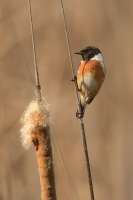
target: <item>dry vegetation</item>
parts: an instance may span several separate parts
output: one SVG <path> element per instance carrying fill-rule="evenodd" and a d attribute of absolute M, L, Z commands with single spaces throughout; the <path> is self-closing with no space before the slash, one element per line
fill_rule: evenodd
<path fill-rule="evenodd" d="M 48 105 L 46 101 L 42 100 L 40 90 L 37 90 L 38 96 L 41 98 L 36 98 L 36 100 L 32 101 L 27 108 L 23 114 L 21 118 L 21 122 L 22 126 L 20 131 L 21 133 L 21 140 L 23 145 L 26 149 L 30 147 L 32 143 L 33 144 L 35 149 L 37 158 L 40 181 L 41 191 L 41 196 L 42 200 L 56 200 L 55 182 L 54 175 L 52 150 L 51 146 L 50 127 L 50 121 Z"/>
<path fill-rule="evenodd" d="M 95 1 L 81 0 L 74 0 L 70 2 L 64 0 L 65 7 L 72 52 L 79 50 L 88 45 L 94 45 L 99 47 L 104 55 L 107 71 L 106 79 L 100 92 L 94 101 L 87 109 L 85 115 L 85 123 L 95 192 L 96 199 L 101 200 L 133 200 L 133 194 L 132 187 L 133 181 L 133 176 L 132 143 L 133 139 L 132 116 L 133 110 L 132 106 L 133 98 L 132 58 L 133 50 L 133 30 L 132 26 L 133 12 L 133 1 L 129 0 Z M 19 140 L 19 133 L 20 125 L 18 122 L 25 107 L 34 98 L 34 84 L 33 80 L 34 72 L 29 19 L 27 1 L 13 1 L 0 0 L 0 42 L 1 46 L 0 51 L 0 64 L 1 70 L 0 74 L 1 88 L 0 120 L 1 124 L 0 139 L 0 154 L 1 158 L 0 171 L 0 200 L 28 200 L 30 199 L 35 200 L 40 198 L 40 187 L 36 159 L 33 151 L 24 151 Z M 69 173 L 80 199 L 88 199 L 89 192 L 86 174 L 86 169 L 82 144 L 79 124 L 75 117 L 76 105 L 76 100 L 73 85 L 69 80 L 71 79 L 71 74 L 63 23 L 59 1 L 44 1 L 32 1 L 37 55 L 41 83 L 43 93 L 51 105 L 51 114 L 53 118 L 53 126 L 55 131 L 52 134 L 56 136 Z M 54 153 L 55 168 L 57 192 L 58 199 L 68 200 L 73 199 L 68 186 L 56 153 Z M 80 60 L 76 55 L 73 55 L 75 70 L 77 70 Z"/>

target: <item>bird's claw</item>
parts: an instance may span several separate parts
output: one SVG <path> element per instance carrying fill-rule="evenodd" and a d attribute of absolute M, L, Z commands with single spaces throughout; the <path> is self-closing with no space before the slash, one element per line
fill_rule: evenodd
<path fill-rule="evenodd" d="M 73 81 L 77 81 L 77 76 L 74 76 L 70 81 L 75 82 Z"/>
<path fill-rule="evenodd" d="M 76 118 L 79 119 L 83 118 L 83 112 L 78 112 L 77 110 L 76 114 Z"/>

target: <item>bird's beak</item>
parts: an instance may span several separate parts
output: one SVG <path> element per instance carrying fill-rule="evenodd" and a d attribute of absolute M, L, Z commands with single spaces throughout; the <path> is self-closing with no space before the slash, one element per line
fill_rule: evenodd
<path fill-rule="evenodd" d="M 82 52 L 75 52 L 74 54 L 82 55 Z"/>

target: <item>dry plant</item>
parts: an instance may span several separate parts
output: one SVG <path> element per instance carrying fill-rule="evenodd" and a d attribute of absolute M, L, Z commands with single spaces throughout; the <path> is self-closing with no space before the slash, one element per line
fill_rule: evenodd
<path fill-rule="evenodd" d="M 81 112 L 81 108 L 80 99 L 78 93 L 77 77 L 75 75 L 73 63 L 71 52 L 70 44 L 69 39 L 67 26 L 65 14 L 63 2 L 64 1 L 60 0 L 60 2 L 62 13 L 63 18 L 64 26 L 66 37 L 67 44 L 68 48 L 68 52 L 69 56 L 71 69 L 72 73 L 72 77 L 71 81 L 75 82 L 74 83 L 75 92 L 77 101 L 78 111 L 80 114 Z M 86 165 L 87 169 L 88 181 L 89 185 L 90 193 L 91 200 L 95 200 L 94 196 L 94 192 L 92 178 L 90 164 L 88 150 L 86 138 L 86 136 L 84 124 L 83 117 L 81 117 L 79 118 L 80 122 L 81 130 L 82 135 L 83 145 L 85 157 Z"/>
<path fill-rule="evenodd" d="M 36 100 L 32 101 L 24 112 L 21 118 L 22 127 L 21 130 L 21 140 L 23 145 L 26 149 L 30 147 L 33 142 L 35 149 L 38 163 L 40 179 L 42 200 L 55 200 L 56 198 L 55 185 L 54 173 L 53 164 L 52 152 L 50 134 L 50 123 L 49 110 L 49 106 L 45 100 L 44 99 L 40 101 Z"/>
<path fill-rule="evenodd" d="M 38 65 L 37 67 L 36 51 L 34 39 L 34 33 L 32 16 L 30 0 L 28 0 L 29 12 L 30 21 L 31 29 L 32 44 L 33 50 L 34 63 L 35 71 L 36 91 L 35 90 L 36 95 L 36 99 L 29 104 L 29 105 L 23 114 L 21 118 L 22 127 L 20 131 L 21 133 L 21 140 L 25 148 L 29 148 L 32 143 L 33 143 L 35 148 L 37 159 L 39 170 L 41 189 L 41 194 L 42 200 L 56 200 L 55 180 L 54 175 L 53 159 L 52 155 L 52 151 L 50 133 L 50 122 L 49 111 L 49 107 L 47 103 L 44 99 L 41 94 L 41 86 L 39 80 Z"/>

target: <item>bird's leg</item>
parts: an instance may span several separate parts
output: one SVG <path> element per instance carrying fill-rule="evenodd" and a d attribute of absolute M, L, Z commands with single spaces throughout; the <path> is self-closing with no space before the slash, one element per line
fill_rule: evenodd
<path fill-rule="evenodd" d="M 69 81 L 76 82 L 77 84 L 77 76 L 73 75 L 75 76 Z"/>
<path fill-rule="evenodd" d="M 81 111 L 80 113 L 77 109 L 76 115 L 77 119 L 79 119 L 83 118 L 84 113 Z M 70 80 L 76 83 L 77 85 L 77 76 L 75 76 Z M 78 87 L 79 86 L 77 86 L 78 93 L 80 90 Z M 81 102 L 80 105 L 81 107 Z M 81 109 L 82 111 L 82 108 Z"/>
<path fill-rule="evenodd" d="M 84 108 L 80 103 L 81 112 L 80 110 L 80 113 L 78 109 L 76 113 L 76 118 L 79 119 L 83 118 L 84 117 L 84 113 L 86 105 Z"/>
<path fill-rule="evenodd" d="M 85 111 L 86 105 L 84 107 L 81 105 L 81 102 L 80 103 L 81 112 L 79 112 L 79 110 L 77 110 L 77 112 L 76 112 L 76 117 L 77 119 L 80 119 L 84 117 L 84 111 Z M 77 84 L 77 76 L 75 76 L 70 80 L 74 82 Z M 77 85 L 77 89 L 79 93 L 83 93 L 81 92 L 81 89 L 78 88 L 78 85 Z M 83 95 L 83 94 L 82 94 Z"/>
<path fill-rule="evenodd" d="M 83 118 L 83 112 L 79 112 L 78 109 L 76 113 L 76 118 L 79 119 Z"/>
<path fill-rule="evenodd" d="M 82 93 L 81 89 L 78 89 L 79 97 L 80 97 L 80 103 L 79 104 L 80 109 L 77 110 L 77 112 L 76 112 L 76 117 L 77 117 L 77 119 L 80 119 L 84 117 L 85 108 L 86 108 L 86 100 L 83 105 L 81 104 L 81 100 L 83 101 L 83 99 L 85 100 L 85 95 Z M 82 99 L 82 98 L 84 98 Z"/>

